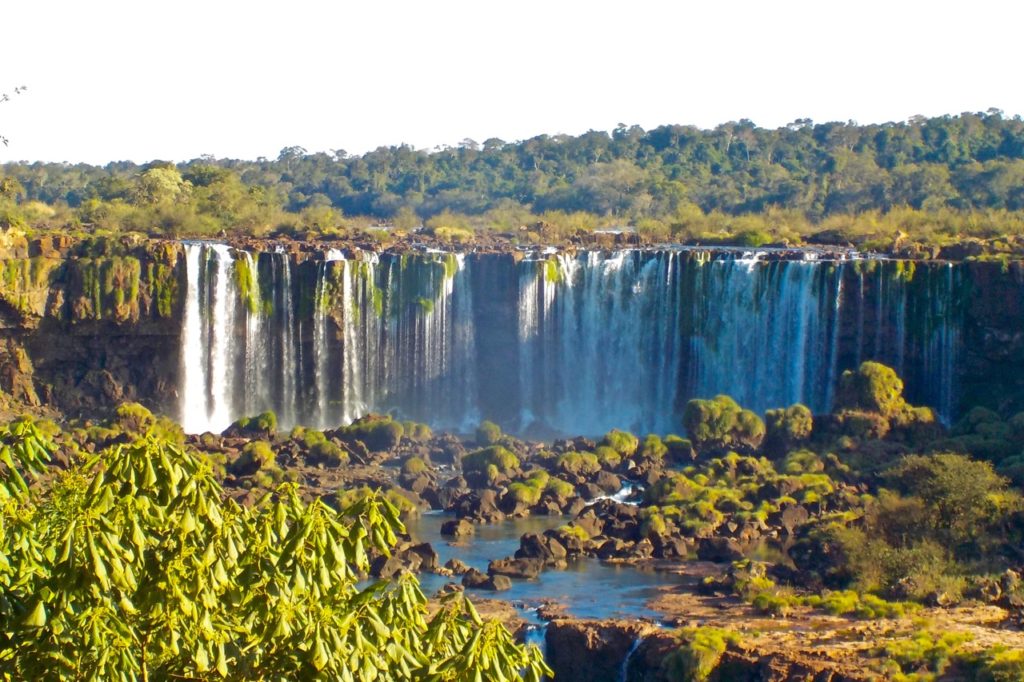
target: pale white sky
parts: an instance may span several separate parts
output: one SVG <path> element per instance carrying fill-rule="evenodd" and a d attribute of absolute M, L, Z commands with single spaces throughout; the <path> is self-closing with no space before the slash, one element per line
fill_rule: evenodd
<path fill-rule="evenodd" d="M 1024 5 L 1020 0 L 884 0 L 783 0 L 578 2 L 574 0 L 372 1 L 98 0 L 8 0 L 2 6 L 0 93 L 25 84 L 29 92 L 0 105 L 0 134 L 11 139 L 0 160 L 86 161 L 188 159 L 204 154 L 238 158 L 275 157 L 284 146 L 299 145 L 311 151 L 343 149 L 353 153 L 404 142 L 420 148 L 497 137 L 511 141 L 539 135 L 613 129 L 619 122 L 651 128 L 668 122 L 708 127 L 743 117 L 773 128 L 799 118 L 877 122 L 998 107 L 1010 115 L 1024 113 L 1021 46 Z"/>

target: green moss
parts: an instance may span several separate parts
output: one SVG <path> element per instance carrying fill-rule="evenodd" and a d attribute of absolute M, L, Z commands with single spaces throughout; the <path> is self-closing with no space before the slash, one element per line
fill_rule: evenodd
<path fill-rule="evenodd" d="M 239 297 L 246 309 L 252 314 L 257 314 L 260 310 L 261 304 L 258 283 L 258 273 L 254 273 L 247 258 L 239 258 L 234 261 L 234 271 L 235 281 Z"/>

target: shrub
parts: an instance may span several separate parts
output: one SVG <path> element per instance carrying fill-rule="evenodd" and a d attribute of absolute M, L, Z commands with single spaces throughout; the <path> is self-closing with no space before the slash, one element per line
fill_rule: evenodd
<path fill-rule="evenodd" d="M 1010 493 L 1006 480 L 995 472 L 991 463 L 978 461 L 962 455 L 951 453 L 941 453 L 927 456 L 911 455 L 905 457 L 887 473 L 887 479 L 905 493 L 920 497 L 934 513 L 936 527 L 942 531 L 941 536 L 953 543 L 962 543 L 977 539 L 980 529 L 998 525 L 1007 512 L 1020 505 L 1017 493 Z"/>
<path fill-rule="evenodd" d="M 694 459 L 695 455 L 692 443 L 689 439 L 685 439 L 675 434 L 670 434 L 664 438 L 664 443 L 668 451 L 669 457 L 675 462 L 688 462 Z"/>
<path fill-rule="evenodd" d="M 591 475 L 601 471 L 602 468 L 597 456 L 591 453 L 583 453 L 572 451 L 560 456 L 557 462 L 557 467 L 567 473 L 575 475 Z"/>
<path fill-rule="evenodd" d="M 544 492 L 557 500 L 566 500 L 574 496 L 576 493 L 575 487 L 571 484 L 565 481 L 555 477 L 551 477 L 547 481 L 544 487 Z"/>
<path fill-rule="evenodd" d="M 244 446 L 239 457 L 231 464 L 230 469 L 232 473 L 243 476 L 253 474 L 271 464 L 275 461 L 275 454 L 269 443 L 262 441 L 251 441 Z"/>
<path fill-rule="evenodd" d="M 905 403 L 902 396 L 904 386 L 902 381 L 893 369 L 877 362 L 868 361 L 861 364 L 857 370 L 847 370 L 841 375 L 836 398 L 836 408 L 872 412 L 890 418 L 903 409 Z"/>
<path fill-rule="evenodd" d="M 595 450 L 595 454 L 602 467 L 606 469 L 615 469 L 621 464 L 622 458 L 618 451 L 611 447 L 606 445 L 600 445 Z"/>
<path fill-rule="evenodd" d="M 142 436 L 152 427 L 156 420 L 153 414 L 141 404 L 133 402 L 126 402 L 116 407 L 114 425 L 125 433 L 134 438 Z"/>
<path fill-rule="evenodd" d="M 501 445 L 494 445 L 465 455 L 462 459 L 462 467 L 464 472 L 478 472 L 485 473 L 491 465 L 495 468 L 495 472 L 507 475 L 520 467 L 519 459 L 510 451 Z"/>
<path fill-rule="evenodd" d="M 517 502 L 532 506 L 539 502 L 543 491 L 540 487 L 535 486 L 525 482 L 514 482 L 509 485 L 508 494 Z"/>
<path fill-rule="evenodd" d="M 428 425 L 421 423 L 410 421 L 402 422 L 405 437 L 416 442 L 421 443 L 428 441 L 433 437 L 432 431 Z"/>
<path fill-rule="evenodd" d="M 410 457 L 404 461 L 401 468 L 401 473 L 407 476 L 416 476 L 428 470 L 428 467 L 424 461 L 424 460 L 418 457 Z"/>
<path fill-rule="evenodd" d="M 310 449 L 308 457 L 309 462 L 314 464 L 321 463 L 330 467 L 335 467 L 344 465 L 349 462 L 349 455 L 334 443 L 325 440 L 315 444 Z"/>
<path fill-rule="evenodd" d="M 740 636 L 732 631 L 706 627 L 681 630 L 678 635 L 682 642 L 679 647 L 672 652 L 663 660 L 660 671 L 666 679 L 679 680 L 687 682 L 702 682 L 708 679 L 717 667 L 728 646 L 740 642 Z"/>
<path fill-rule="evenodd" d="M 361 441 L 370 451 L 385 451 L 390 450 L 398 446 L 404 433 L 404 429 L 401 423 L 393 420 L 390 416 L 369 414 L 363 417 L 341 430 L 345 436 Z"/>
<path fill-rule="evenodd" d="M 623 457 L 630 457 L 636 452 L 639 445 L 639 441 L 637 437 L 630 433 L 616 429 L 613 429 L 605 435 L 600 444 L 611 448 L 617 452 Z"/>
<path fill-rule="evenodd" d="M 688 402 L 683 415 L 683 423 L 697 451 L 735 447 L 751 450 L 759 446 L 765 434 L 764 424 L 758 416 L 749 410 L 743 410 L 730 396 L 720 395 L 710 400 L 695 399 Z"/>
<path fill-rule="evenodd" d="M 644 458 L 658 460 L 663 460 L 668 452 L 668 449 L 664 442 L 656 434 L 650 434 L 645 437 L 640 450 L 640 456 Z"/>
<path fill-rule="evenodd" d="M 496 423 L 486 420 L 480 424 L 476 430 L 475 439 L 476 443 L 481 446 L 489 446 L 498 443 L 503 434 L 501 429 Z"/>
<path fill-rule="evenodd" d="M 765 414 L 765 432 L 764 447 L 770 456 L 779 456 L 804 442 L 811 436 L 813 429 L 813 417 L 810 409 L 801 404 L 795 404 L 787 408 L 781 409 L 767 410 Z"/>

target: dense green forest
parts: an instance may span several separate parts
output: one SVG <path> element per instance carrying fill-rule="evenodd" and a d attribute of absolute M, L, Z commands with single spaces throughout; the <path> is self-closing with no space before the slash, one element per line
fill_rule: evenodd
<path fill-rule="evenodd" d="M 802 119 L 780 129 L 761 128 L 747 120 L 723 124 L 711 130 L 673 124 L 649 130 L 621 125 L 610 133 L 595 130 L 578 136 L 544 135 L 518 142 L 465 140 L 457 146 L 424 151 L 405 145 L 380 148 L 357 157 L 342 151 L 310 153 L 300 147 L 285 147 L 276 159 L 238 160 L 203 158 L 179 164 L 155 161 L 141 166 L 127 161 L 98 166 L 62 163 L 7 163 L 0 177 L 0 226 L 95 230 L 135 230 L 155 234 L 214 234 L 226 230 L 258 235 L 289 230 L 324 234 L 383 223 L 404 230 L 424 224 L 429 228 L 491 228 L 504 232 L 531 225 L 561 236 L 599 227 L 630 225 L 652 239 L 798 243 L 821 231 L 873 246 L 889 244 L 899 232 L 939 245 L 965 236 L 990 237 L 1024 234 L 1024 121 L 991 111 L 883 124 L 818 123 Z"/>

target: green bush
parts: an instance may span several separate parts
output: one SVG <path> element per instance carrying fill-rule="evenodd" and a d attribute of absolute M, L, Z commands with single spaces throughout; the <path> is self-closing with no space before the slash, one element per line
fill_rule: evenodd
<path fill-rule="evenodd" d="M 710 400 L 693 399 L 688 402 L 684 410 L 683 419 L 684 426 L 694 445 L 698 451 L 721 449 L 731 447 L 751 450 L 759 446 L 765 434 L 765 426 L 759 417 L 749 410 L 743 410 L 730 396 L 720 395 Z"/>
<path fill-rule="evenodd" d="M 576 493 L 575 487 L 571 484 L 561 479 L 554 477 L 550 477 L 546 482 L 544 488 L 545 493 L 558 500 L 566 500 L 574 496 Z"/>
<path fill-rule="evenodd" d="M 371 451 L 379 452 L 391 450 L 399 445 L 404 434 L 404 429 L 401 423 L 394 420 L 389 416 L 369 414 L 359 419 L 340 431 L 345 437 L 360 441 Z"/>
<path fill-rule="evenodd" d="M 496 444 L 501 440 L 503 434 L 501 428 L 495 423 L 486 419 L 476 428 L 475 440 L 477 444 L 484 447 Z"/>
<path fill-rule="evenodd" d="M 939 539 L 956 544 L 978 540 L 979 530 L 1000 524 L 1005 515 L 1021 507 L 1018 493 L 1009 490 L 1007 481 L 995 472 L 991 463 L 978 461 L 956 453 L 940 453 L 926 456 L 917 455 L 906 456 L 886 474 L 886 478 L 903 492 L 920 498 L 934 514 L 934 525 L 940 532 Z"/>
<path fill-rule="evenodd" d="M 519 468 L 521 461 L 510 451 L 501 445 L 492 445 L 492 446 L 467 454 L 462 459 L 462 467 L 464 472 L 474 472 L 487 473 L 488 467 L 495 466 L 495 473 L 509 475 Z"/>
<path fill-rule="evenodd" d="M 560 456 L 557 462 L 557 467 L 568 474 L 585 476 L 594 474 L 602 470 L 602 468 L 597 456 L 591 453 L 570 451 Z"/>
<path fill-rule="evenodd" d="M 611 470 L 616 469 L 621 463 L 622 457 L 618 451 L 611 447 L 606 445 L 600 445 L 595 450 L 595 454 L 599 462 L 603 468 Z"/>
<path fill-rule="evenodd" d="M 231 464 L 230 469 L 232 473 L 243 476 L 253 474 L 273 464 L 275 460 L 275 454 L 270 444 L 264 441 L 251 441 L 244 446 L 239 457 Z"/>
<path fill-rule="evenodd" d="M 404 436 L 415 442 L 422 443 L 429 441 L 433 436 L 432 431 L 428 425 L 421 423 L 411 421 L 407 421 L 402 423 L 404 431 Z"/>
<path fill-rule="evenodd" d="M 846 410 L 864 411 L 879 414 L 888 419 L 894 416 L 904 408 L 905 404 L 902 394 L 904 386 L 902 381 L 893 369 L 877 362 L 868 361 L 861 364 L 857 370 L 847 370 L 841 375 L 836 396 L 835 407 L 837 411 Z"/>
<path fill-rule="evenodd" d="M 313 464 L 321 463 L 330 467 L 335 467 L 344 465 L 349 462 L 349 457 L 347 453 L 334 443 L 325 440 L 314 444 L 309 450 L 308 461 Z"/>
<path fill-rule="evenodd" d="M 401 468 L 401 473 L 407 476 L 415 476 L 427 471 L 428 467 L 424 460 L 418 457 L 410 457 L 404 461 Z"/>
<path fill-rule="evenodd" d="M 539 502 L 543 491 L 543 489 L 525 482 L 512 482 L 508 488 L 508 494 L 517 502 L 532 506 Z"/>
<path fill-rule="evenodd" d="M 646 459 L 663 460 L 668 452 L 668 449 L 664 442 L 656 434 L 650 434 L 646 436 L 640 449 L 640 456 Z"/>
<path fill-rule="evenodd" d="M 617 429 L 613 429 L 605 435 L 599 445 L 610 447 L 622 456 L 627 458 L 631 456 L 636 452 L 639 445 L 639 439 L 631 433 L 623 431 Z"/>
<path fill-rule="evenodd" d="M 811 436 L 813 429 L 813 417 L 810 409 L 801 404 L 795 404 L 787 408 L 767 410 L 765 414 L 765 433 L 764 446 L 769 455 L 776 457 L 785 453 L 803 443 Z"/>
<path fill-rule="evenodd" d="M 732 631 L 706 627 L 679 630 L 678 636 L 682 644 L 663 659 L 659 672 L 667 679 L 685 682 L 702 682 L 712 675 L 729 645 L 740 644 L 740 635 Z"/>

